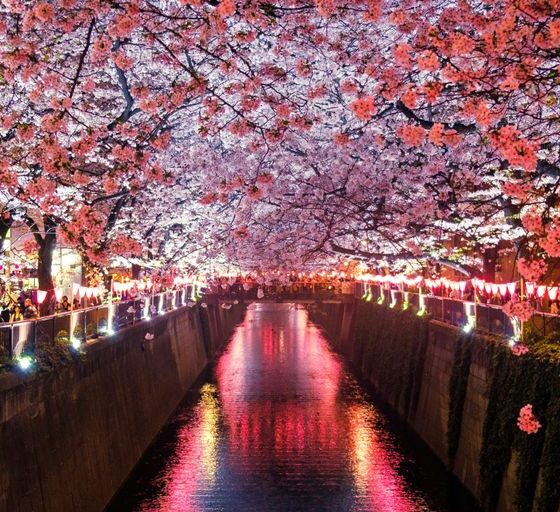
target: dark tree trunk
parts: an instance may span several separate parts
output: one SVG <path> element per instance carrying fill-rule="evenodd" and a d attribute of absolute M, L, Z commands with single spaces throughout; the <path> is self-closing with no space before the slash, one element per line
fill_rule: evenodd
<path fill-rule="evenodd" d="M 498 254 L 498 247 L 497 246 L 493 247 L 484 249 L 483 254 L 483 275 L 484 279 L 488 282 L 494 282 L 496 277 L 496 266 Z"/>
<path fill-rule="evenodd" d="M 38 285 L 39 289 L 49 291 L 54 289 L 54 284 L 52 276 L 52 264 L 54 251 L 56 247 L 56 236 L 50 240 L 45 240 L 43 244 L 40 245 L 38 253 L 39 255 L 37 267 Z"/>
<path fill-rule="evenodd" d="M 47 295 L 40 307 L 40 312 L 42 316 L 53 313 L 52 309 L 54 293 L 54 284 L 52 274 L 52 265 L 53 255 L 56 248 L 56 232 L 57 224 L 51 217 L 44 215 L 43 219 L 44 235 L 42 235 L 35 221 L 29 216 L 25 216 L 25 221 L 31 230 L 38 246 L 38 259 L 37 268 L 38 286 L 39 290 L 47 291 Z"/>
<path fill-rule="evenodd" d="M 132 270 L 131 268 L 132 274 L 132 279 L 139 279 L 142 268 L 140 265 L 136 264 L 132 264 Z"/>
<path fill-rule="evenodd" d="M 2 248 L 3 248 L 5 240 L 13 222 L 13 218 L 9 210 L 4 210 L 0 216 L 0 253 L 3 252 Z"/>

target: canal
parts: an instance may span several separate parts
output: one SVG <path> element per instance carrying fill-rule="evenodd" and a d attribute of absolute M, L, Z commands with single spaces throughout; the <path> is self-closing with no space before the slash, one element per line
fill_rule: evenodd
<path fill-rule="evenodd" d="M 137 511 L 226 512 L 359 511 L 400 512 L 416 511 L 455 512 L 476 510 L 468 495 L 464 494 L 428 451 L 375 401 L 375 397 L 362 386 L 340 357 L 331 351 L 320 330 L 308 321 L 307 310 L 298 305 L 262 303 L 250 306 L 245 319 L 216 363 L 184 400 L 108 508 L 110 512 Z"/>

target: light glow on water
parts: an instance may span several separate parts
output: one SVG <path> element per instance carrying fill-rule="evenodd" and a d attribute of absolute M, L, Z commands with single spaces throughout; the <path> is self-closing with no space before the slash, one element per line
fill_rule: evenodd
<path fill-rule="evenodd" d="M 307 311 L 288 304 L 261 303 L 252 306 L 216 365 L 209 380 L 200 388 L 197 400 L 180 408 L 171 422 L 177 425 L 174 436 L 152 449 L 147 465 L 153 464 L 156 469 L 135 475 L 109 510 L 200 512 L 235 511 L 283 512 L 344 511 L 410 512 L 456 510 L 437 507 L 425 493 L 410 482 L 402 468 L 407 461 L 384 418 L 336 354 L 331 351 L 320 330 L 308 321 Z"/>

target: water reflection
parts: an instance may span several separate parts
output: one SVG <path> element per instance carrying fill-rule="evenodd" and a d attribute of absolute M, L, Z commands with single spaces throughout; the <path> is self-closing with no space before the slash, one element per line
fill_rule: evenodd
<path fill-rule="evenodd" d="M 180 409 L 173 421 L 173 436 L 156 445 L 148 455 L 146 465 L 134 474 L 130 482 L 112 506 L 111 510 L 204 512 L 217 511 L 378 511 L 382 512 L 437 511 L 447 510 L 410 481 L 404 468 L 411 464 L 386 426 L 386 422 L 336 355 L 332 353 L 318 329 L 308 323 L 306 311 L 287 304 L 259 304 L 251 307 L 244 322 L 237 330 L 225 353 L 221 356 L 209 381 L 201 387 L 196 403 Z"/>

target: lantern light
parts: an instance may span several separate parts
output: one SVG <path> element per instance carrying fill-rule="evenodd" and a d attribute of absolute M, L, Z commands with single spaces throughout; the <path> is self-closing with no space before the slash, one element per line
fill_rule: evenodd
<path fill-rule="evenodd" d="M 63 289 L 58 287 L 54 289 L 55 296 L 57 301 L 60 302 L 62 298 L 63 294 Z"/>
<path fill-rule="evenodd" d="M 549 300 L 555 301 L 558 295 L 558 287 L 554 286 L 555 287 L 548 287 L 548 297 L 551 299 Z"/>
<path fill-rule="evenodd" d="M 526 292 L 529 297 L 533 296 L 535 291 L 535 283 L 530 282 L 526 282 Z"/>
<path fill-rule="evenodd" d="M 25 371 L 31 369 L 33 361 L 31 357 L 29 356 L 23 356 L 18 358 L 18 364 L 19 368 Z"/>
<path fill-rule="evenodd" d="M 542 285 L 541 285 L 537 287 L 537 295 L 539 298 L 543 298 L 546 292 L 547 288 L 546 286 Z"/>
<path fill-rule="evenodd" d="M 79 293 L 79 289 L 81 288 L 80 284 L 76 283 L 72 283 L 72 292 L 73 296 L 77 295 Z"/>
<path fill-rule="evenodd" d="M 37 302 L 41 305 L 44 301 L 47 295 L 47 291 L 41 290 L 37 290 Z"/>

